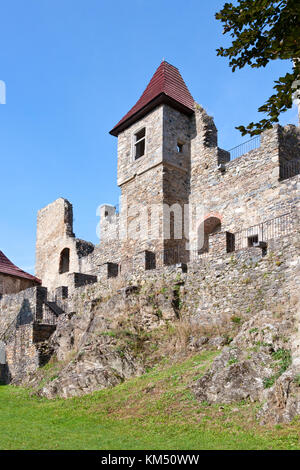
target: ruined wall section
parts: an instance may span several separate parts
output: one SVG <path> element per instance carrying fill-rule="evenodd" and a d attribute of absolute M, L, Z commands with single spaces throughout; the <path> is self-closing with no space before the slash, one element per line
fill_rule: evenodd
<path fill-rule="evenodd" d="M 279 143 L 279 154 L 280 162 L 284 163 L 287 162 L 296 161 L 294 160 L 300 161 L 300 127 L 296 127 L 295 125 L 289 124 L 283 127 L 281 126 L 278 127 Z"/>
<path fill-rule="evenodd" d="M 34 322 L 41 319 L 43 312 L 43 307 L 44 301 L 47 297 L 47 290 L 42 287 L 35 287 L 22 291 L 17 294 L 5 295 L 0 299 L 0 339 L 6 345 L 5 349 L 6 353 L 6 364 L 2 371 L 3 375 L 2 379 L 6 382 L 16 379 L 20 380 L 31 371 L 35 371 L 39 364 L 39 354 L 33 340 Z"/>
<path fill-rule="evenodd" d="M 29 374 L 37 369 L 39 365 L 39 355 L 36 346 L 33 342 L 33 328 L 32 324 L 25 324 L 17 328 L 13 339 L 6 347 L 6 373 L 10 383 L 19 384 Z"/>
<path fill-rule="evenodd" d="M 79 259 L 80 272 L 93 275 L 100 275 L 102 266 L 108 263 L 112 263 L 119 264 L 121 259 L 121 242 L 119 237 L 120 235 L 120 217 L 116 209 L 116 207 L 108 204 L 105 204 L 100 207 L 99 215 L 100 219 L 98 230 L 99 230 L 98 235 L 100 235 L 100 244 L 95 245 L 93 252 L 89 254 L 89 255 Z"/>
<path fill-rule="evenodd" d="M 82 259 L 94 250 L 94 244 L 76 238 L 73 229 L 73 209 L 71 204 L 66 199 L 60 198 L 38 212 L 37 223 L 36 256 L 36 275 L 43 281 L 41 282 L 51 290 L 63 285 L 68 285 L 68 276 L 69 272 L 80 272 Z M 69 268 L 67 272 L 60 273 L 60 262 L 61 254 L 64 249 L 69 249 Z"/>

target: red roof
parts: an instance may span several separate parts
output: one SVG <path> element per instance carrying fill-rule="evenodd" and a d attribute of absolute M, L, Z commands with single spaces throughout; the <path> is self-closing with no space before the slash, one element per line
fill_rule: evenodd
<path fill-rule="evenodd" d="M 6 257 L 2 251 L 0 251 L 0 273 L 21 278 L 23 278 L 31 280 L 39 284 L 41 284 L 41 280 L 32 275 L 25 272 L 16 266 Z"/>
<path fill-rule="evenodd" d="M 145 114 L 158 105 L 164 102 L 187 114 L 192 114 L 194 111 L 194 100 L 189 91 L 178 69 L 172 65 L 165 61 L 163 61 L 156 71 L 141 97 L 133 107 L 118 123 L 110 132 L 110 134 L 117 136 L 120 132 L 137 120 L 144 116 Z"/>

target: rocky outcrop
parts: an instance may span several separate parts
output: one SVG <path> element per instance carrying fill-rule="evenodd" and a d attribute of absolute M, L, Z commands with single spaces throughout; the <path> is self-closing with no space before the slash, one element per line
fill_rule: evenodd
<path fill-rule="evenodd" d="M 291 421 L 295 417 L 300 415 L 300 375 L 296 373 L 294 369 L 290 368 L 278 378 L 275 384 L 265 395 L 265 401 L 258 414 L 258 417 L 262 424 L 271 423 L 286 423 Z"/>
<path fill-rule="evenodd" d="M 252 402 L 260 399 L 264 389 L 263 383 L 265 378 L 272 376 L 271 360 L 270 356 L 264 352 L 254 354 L 251 359 L 244 359 L 244 355 L 242 349 L 234 349 L 227 347 L 223 351 L 220 357 L 215 360 L 209 372 L 197 381 L 194 387 L 195 394 L 199 401 L 206 401 L 212 403 L 216 402 L 223 403 L 232 403 L 250 398 Z"/>
<path fill-rule="evenodd" d="M 140 287 L 134 286 L 129 286 L 122 289 L 107 299 L 101 297 L 83 302 L 84 306 L 77 313 L 60 315 L 56 330 L 49 342 L 48 347 L 53 353 L 53 359 L 60 365 L 57 376 L 52 377 L 40 388 L 40 374 L 31 374 L 25 382 L 36 389 L 40 395 L 50 398 L 58 396 L 67 397 L 81 395 L 116 385 L 128 378 L 142 374 L 144 370 L 144 365 L 140 352 L 142 342 L 147 340 L 147 332 L 165 325 L 167 321 L 176 319 L 176 314 L 172 302 L 172 288 L 166 296 L 159 293 L 155 296 L 147 291 L 143 293 Z"/>
<path fill-rule="evenodd" d="M 283 373 L 291 367 L 290 339 L 294 326 L 293 316 L 287 314 L 285 318 L 276 319 L 271 312 L 263 311 L 250 320 L 244 323 L 239 333 L 230 344 L 223 349 L 221 355 L 215 359 L 210 369 L 203 377 L 199 379 L 193 387 L 194 392 L 199 401 L 230 403 L 247 399 L 254 401 L 266 399 L 269 387 L 277 386 L 284 377 Z"/>
<path fill-rule="evenodd" d="M 143 371 L 141 364 L 131 355 L 129 351 L 120 351 L 114 350 L 114 346 L 111 341 L 105 341 L 105 337 L 102 341 L 93 342 L 91 345 L 87 337 L 87 342 L 84 343 L 76 355 L 60 372 L 57 378 L 46 385 L 39 391 L 39 394 L 48 398 L 53 398 L 57 396 L 64 398 L 86 394 L 98 390 L 116 385 L 130 377 L 140 375 Z"/>

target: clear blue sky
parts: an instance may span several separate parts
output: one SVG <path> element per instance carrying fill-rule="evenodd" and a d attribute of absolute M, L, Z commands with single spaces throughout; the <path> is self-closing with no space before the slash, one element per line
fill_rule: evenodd
<path fill-rule="evenodd" d="M 179 68 L 193 96 L 214 118 L 219 131 L 219 145 L 227 150 L 243 141 L 235 126 L 248 123 L 258 118 L 257 108 L 271 93 L 273 79 L 286 72 L 287 63 L 277 62 L 263 70 L 245 70 L 232 73 L 226 59 L 217 57 L 215 51 L 218 46 L 226 44 L 221 25 L 213 17 L 226 1 L 172 0 L 116 0 L 112 2 L 99 0 L 10 0 L 1 3 L 0 56 L 0 79 L 5 81 L 7 88 L 7 105 L 0 105 L 0 215 L 0 249 L 20 267 L 32 272 L 34 263 L 36 211 L 59 197 L 65 197 L 73 203 L 75 220 L 74 225 L 76 236 L 96 243 L 96 207 L 103 203 L 118 203 L 119 192 L 116 183 L 117 139 L 107 133 L 135 103 L 163 58 Z M 295 109 L 283 115 L 281 123 L 296 123 L 297 115 Z"/>

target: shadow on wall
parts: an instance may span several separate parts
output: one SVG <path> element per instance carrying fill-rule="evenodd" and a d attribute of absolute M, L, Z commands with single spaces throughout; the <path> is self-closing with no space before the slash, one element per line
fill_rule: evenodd
<path fill-rule="evenodd" d="M 24 299 L 21 307 L 18 313 L 13 322 L 9 325 L 7 329 L 2 336 L 0 342 L 0 385 L 5 385 L 10 383 L 11 379 L 11 375 L 6 359 L 6 344 L 10 343 L 16 336 L 16 331 L 19 327 L 33 323 L 35 319 L 35 316 L 30 303 L 28 299 Z"/>
<path fill-rule="evenodd" d="M 34 314 L 32 311 L 30 303 L 28 299 L 24 299 L 22 303 L 22 305 L 18 313 L 16 320 L 16 327 L 32 323 L 34 320 Z"/>
<path fill-rule="evenodd" d="M 3 385 L 7 385 L 9 384 L 11 380 L 11 376 L 8 365 L 6 364 L 0 364 L 0 386 Z"/>

